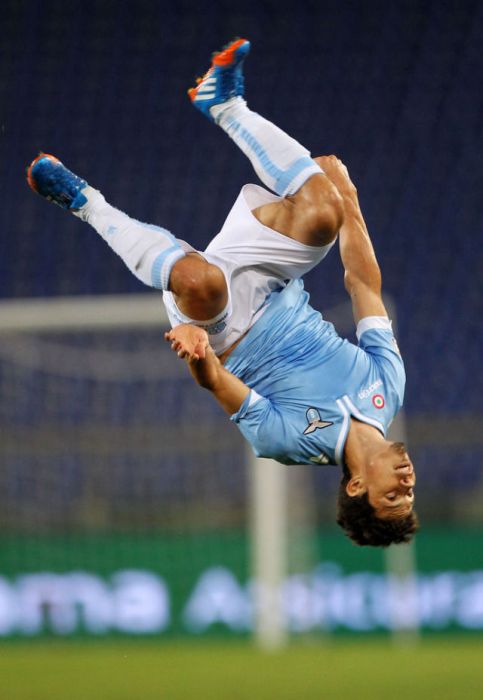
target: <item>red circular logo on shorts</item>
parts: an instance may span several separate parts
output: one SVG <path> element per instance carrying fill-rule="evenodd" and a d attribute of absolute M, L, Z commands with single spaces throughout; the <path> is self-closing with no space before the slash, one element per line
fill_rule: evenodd
<path fill-rule="evenodd" d="M 383 396 L 379 394 L 375 394 L 372 400 L 373 404 L 377 409 L 381 409 L 385 406 L 385 402 Z"/>

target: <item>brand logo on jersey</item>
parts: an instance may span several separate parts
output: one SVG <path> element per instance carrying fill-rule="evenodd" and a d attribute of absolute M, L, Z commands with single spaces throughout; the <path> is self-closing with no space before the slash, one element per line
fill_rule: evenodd
<path fill-rule="evenodd" d="M 380 379 L 375 380 L 370 386 L 360 391 L 358 394 L 359 399 L 364 399 L 369 397 L 378 387 L 382 385 L 382 380 Z"/>
<path fill-rule="evenodd" d="M 385 401 L 383 396 L 379 394 L 377 394 L 372 398 L 372 402 L 374 406 L 378 409 L 382 409 L 385 405 Z"/>
<path fill-rule="evenodd" d="M 330 459 L 326 453 L 322 452 L 317 456 L 314 456 L 310 457 L 310 461 L 317 464 L 321 464 L 326 465 L 330 463 Z"/>
<path fill-rule="evenodd" d="M 327 427 L 333 424 L 332 422 L 321 420 L 320 414 L 318 410 L 314 408 L 309 408 L 306 413 L 308 425 L 303 432 L 304 436 L 310 434 L 314 432 L 318 429 L 322 429 Z"/>

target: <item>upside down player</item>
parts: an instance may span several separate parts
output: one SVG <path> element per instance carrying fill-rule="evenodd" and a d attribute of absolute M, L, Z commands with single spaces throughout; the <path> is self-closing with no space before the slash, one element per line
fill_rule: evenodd
<path fill-rule="evenodd" d="M 165 336 L 179 356 L 186 360 L 197 383 L 210 390 L 260 456 L 271 457 L 285 464 L 339 464 L 343 471 L 339 495 L 337 520 L 352 540 L 361 545 L 386 546 L 393 542 L 408 542 L 418 526 L 413 507 L 414 468 L 403 444 L 386 440 L 386 430 L 402 404 L 405 380 L 404 368 L 381 297 L 381 275 L 358 202 L 357 193 L 345 166 L 334 155 L 312 159 L 307 150 L 271 123 L 249 110 L 244 100 L 243 61 L 250 48 L 249 42 L 239 38 L 213 57 L 211 68 L 189 93 L 194 106 L 222 128 L 249 158 L 260 178 L 276 195 L 256 185 L 244 186 L 222 229 L 202 254 L 164 229 L 137 222 L 108 204 L 103 196 L 52 156 L 40 154 L 29 167 L 28 180 L 33 189 L 92 225 L 141 281 L 162 291 L 172 328 Z M 324 258 L 338 237 L 347 291 L 351 297 L 359 347 L 341 339 L 320 314 L 310 307 L 301 277 Z"/>

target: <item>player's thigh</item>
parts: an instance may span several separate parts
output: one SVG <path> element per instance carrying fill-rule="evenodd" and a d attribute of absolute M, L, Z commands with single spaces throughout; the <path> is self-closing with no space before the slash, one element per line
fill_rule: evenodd
<path fill-rule="evenodd" d="M 306 245 L 317 247 L 330 244 L 336 237 L 343 220 L 343 207 L 341 197 L 333 185 L 324 174 L 312 176 L 294 195 L 273 202 L 267 203 L 253 210 L 253 214 L 263 225 Z"/>
<path fill-rule="evenodd" d="M 280 203 L 284 200 L 256 185 L 250 184 L 244 186 L 221 230 L 208 246 L 202 255 L 212 264 L 219 265 L 225 272 L 229 281 L 235 270 L 254 269 L 269 277 L 278 279 L 282 286 L 286 280 L 302 277 L 323 259 L 333 245 L 333 241 L 326 245 L 309 245 L 301 241 L 295 236 L 291 236 L 263 223 L 254 213 L 267 205 Z M 270 223 L 277 223 L 274 219 L 270 217 Z"/>

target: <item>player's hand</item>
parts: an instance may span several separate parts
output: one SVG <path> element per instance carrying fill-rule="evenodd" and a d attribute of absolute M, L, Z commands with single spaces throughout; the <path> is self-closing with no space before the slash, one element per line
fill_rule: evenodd
<path fill-rule="evenodd" d="M 348 170 L 344 163 L 340 159 L 333 155 L 327 156 L 318 156 L 315 160 L 338 190 L 342 197 L 347 197 L 352 198 L 357 197 L 357 190 L 350 178 Z"/>
<path fill-rule="evenodd" d="M 208 335 L 204 329 L 190 324 L 181 324 L 172 329 L 164 334 L 165 340 L 171 343 L 172 350 L 177 353 L 178 357 L 184 359 L 188 362 L 195 362 L 206 358 L 207 349 L 209 345 Z"/>

